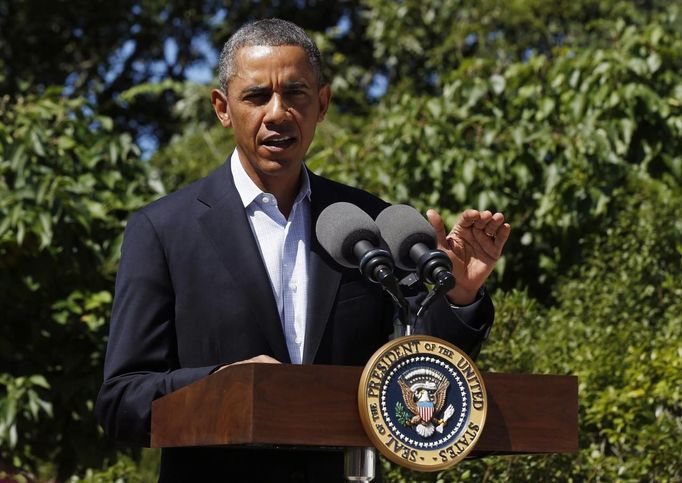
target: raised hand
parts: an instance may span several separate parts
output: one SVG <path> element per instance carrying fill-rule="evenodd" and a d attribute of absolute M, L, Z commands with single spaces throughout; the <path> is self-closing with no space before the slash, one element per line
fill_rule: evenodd
<path fill-rule="evenodd" d="M 448 256 L 452 262 L 453 268 L 452 272 L 456 280 L 456 287 L 446 294 L 451 302 L 458 305 L 467 305 L 474 301 L 477 293 L 492 271 L 497 261 L 500 257 L 511 230 L 510 224 L 504 222 L 504 214 L 468 209 L 462 213 L 454 227 L 447 233 L 442 217 L 435 210 L 431 209 L 427 211 L 427 217 L 437 234 L 438 249 L 443 250 Z"/>

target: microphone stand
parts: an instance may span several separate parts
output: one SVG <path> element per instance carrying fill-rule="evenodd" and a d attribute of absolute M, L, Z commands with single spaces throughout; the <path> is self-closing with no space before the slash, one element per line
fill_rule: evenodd
<path fill-rule="evenodd" d="M 361 255 L 359 261 L 359 268 L 362 274 L 368 279 L 381 285 L 384 290 L 389 294 L 398 312 L 398 319 L 403 325 L 407 326 L 410 322 L 410 308 L 399 286 L 399 283 L 393 272 L 393 261 L 390 253 L 383 249 L 379 248 L 373 248 L 368 250 L 367 242 L 362 241 L 355 245 L 356 255 Z"/>
<path fill-rule="evenodd" d="M 455 279 L 451 272 L 444 269 L 435 274 L 435 282 L 434 287 L 424 299 L 421 303 L 416 315 L 419 319 L 438 296 L 444 296 L 450 290 L 455 287 Z"/>

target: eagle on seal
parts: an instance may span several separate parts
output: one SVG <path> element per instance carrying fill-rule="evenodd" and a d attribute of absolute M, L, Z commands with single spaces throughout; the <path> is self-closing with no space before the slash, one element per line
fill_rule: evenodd
<path fill-rule="evenodd" d="M 419 387 L 415 384 L 411 388 L 404 379 L 400 378 L 398 381 L 402 393 L 403 399 L 407 407 L 414 416 L 405 424 L 410 427 L 416 426 L 415 430 L 423 437 L 430 437 L 435 431 L 434 423 L 443 426 L 449 418 L 449 415 L 442 420 L 435 417 L 442 410 L 445 403 L 446 396 L 446 392 L 450 384 L 447 378 L 442 378 L 438 383 L 434 391 L 430 391 L 424 387 Z"/>

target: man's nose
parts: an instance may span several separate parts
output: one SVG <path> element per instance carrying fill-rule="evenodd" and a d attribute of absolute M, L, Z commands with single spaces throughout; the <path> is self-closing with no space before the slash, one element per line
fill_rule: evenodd
<path fill-rule="evenodd" d="M 271 98 L 269 104 L 268 102 L 267 111 L 263 122 L 267 123 L 278 124 L 286 120 L 288 116 L 288 107 L 285 102 L 282 96 L 278 93 L 274 93 Z"/>

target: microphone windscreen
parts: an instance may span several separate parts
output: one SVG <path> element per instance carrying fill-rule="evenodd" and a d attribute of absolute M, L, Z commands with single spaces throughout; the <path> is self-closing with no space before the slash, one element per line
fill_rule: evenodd
<path fill-rule="evenodd" d="M 375 246 L 379 246 L 381 239 L 378 227 L 372 218 L 360 208 L 350 203 L 344 202 L 337 202 L 327 207 L 320 213 L 316 225 L 316 235 L 321 245 L 337 263 L 350 268 L 358 268 L 359 262 L 353 252 L 354 245 L 363 239 Z"/>
<path fill-rule="evenodd" d="M 409 253 L 411 248 L 418 243 L 423 243 L 430 249 L 436 249 L 436 233 L 430 223 L 413 207 L 406 205 L 392 205 L 383 210 L 377 217 L 376 222 L 380 230 L 382 237 L 388 246 L 398 267 L 404 270 L 415 270 L 416 262 L 412 260 Z"/>

